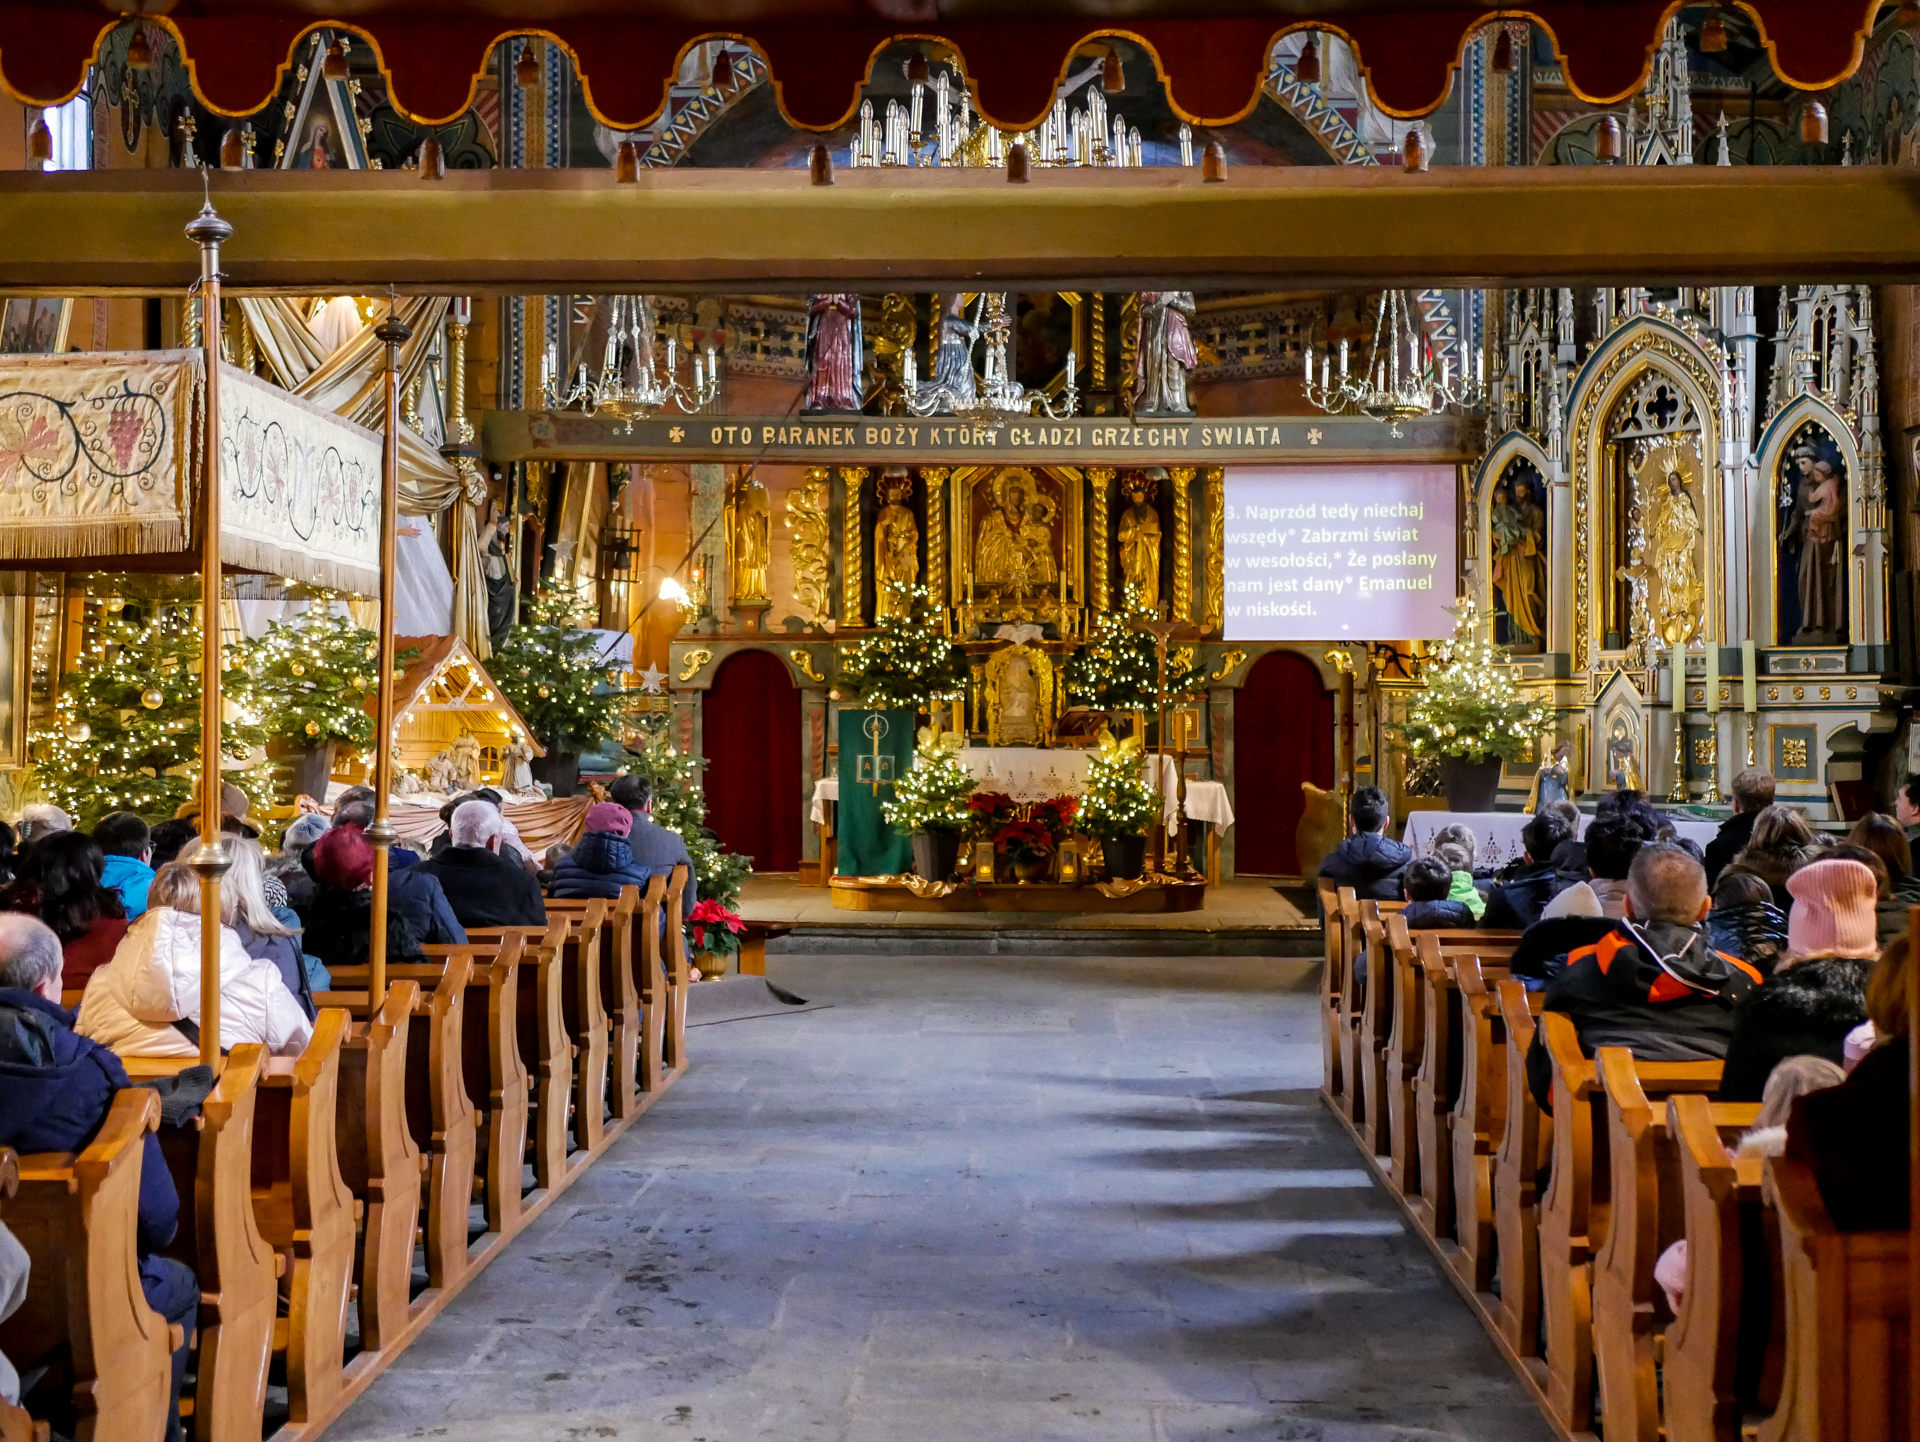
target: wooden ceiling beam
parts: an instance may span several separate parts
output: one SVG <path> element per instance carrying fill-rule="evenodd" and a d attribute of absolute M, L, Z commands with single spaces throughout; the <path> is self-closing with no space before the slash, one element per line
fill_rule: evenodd
<path fill-rule="evenodd" d="M 213 200 L 236 230 L 222 257 L 229 283 L 240 290 L 481 292 L 933 290 L 957 285 L 1106 290 L 1432 285 L 1758 283 L 1920 280 L 1920 170 L 1868 168 L 1576 167 L 1442 169 L 1423 174 L 1363 167 L 1233 169 L 1223 183 L 1203 184 L 1198 169 L 1035 171 L 1029 184 L 1008 184 L 1002 171 L 842 170 L 832 186 L 812 186 L 805 171 L 662 170 L 621 186 L 607 170 L 453 172 L 434 182 L 409 172 L 214 172 Z M 185 288 L 197 271 L 182 229 L 202 202 L 199 175 L 181 170 L 0 174 L 0 289 L 69 293 L 158 293 Z"/>

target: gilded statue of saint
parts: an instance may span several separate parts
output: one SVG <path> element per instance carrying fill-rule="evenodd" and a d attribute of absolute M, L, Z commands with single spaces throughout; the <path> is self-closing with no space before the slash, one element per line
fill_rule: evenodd
<path fill-rule="evenodd" d="M 1658 630 L 1669 647 L 1684 645 L 1696 631 L 1702 591 L 1696 551 L 1703 527 L 1679 470 L 1667 472 L 1665 496 L 1658 497 L 1648 534 L 1654 569 L 1660 583 Z"/>
<path fill-rule="evenodd" d="M 910 592 L 919 580 L 919 532 L 916 518 L 907 503 L 911 497 L 911 481 L 903 467 L 890 468 L 881 480 L 880 493 L 884 503 L 876 517 L 874 527 L 875 619 L 879 620 L 908 615 L 911 609 Z"/>
<path fill-rule="evenodd" d="M 735 480 L 727 512 L 729 539 L 731 543 L 732 599 L 736 602 L 765 602 L 770 543 L 766 492 L 758 482 L 747 476 Z"/>
<path fill-rule="evenodd" d="M 1159 605 L 1160 559 L 1162 529 L 1159 514 L 1151 502 L 1156 487 L 1154 479 L 1139 472 L 1129 472 L 1123 484 L 1130 503 L 1120 517 L 1117 533 L 1120 566 L 1123 574 L 1127 602 L 1157 611 Z"/>
<path fill-rule="evenodd" d="M 1046 498 L 1036 495 L 1031 474 L 1021 468 L 1002 472 L 993 485 L 995 506 L 981 523 L 975 542 L 973 579 L 976 585 L 1004 587 L 1022 597 L 1057 580 L 1050 523 L 1053 506 Z"/>

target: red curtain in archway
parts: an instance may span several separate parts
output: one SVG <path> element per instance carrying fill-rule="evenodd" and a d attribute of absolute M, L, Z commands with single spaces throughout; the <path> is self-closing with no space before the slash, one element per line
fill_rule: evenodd
<path fill-rule="evenodd" d="M 751 856 L 756 872 L 789 872 L 798 870 L 802 832 L 801 699 L 784 662 L 767 651 L 743 651 L 723 661 L 703 702 L 704 750 L 710 764 L 704 775 L 709 824 L 729 852 Z"/>
<path fill-rule="evenodd" d="M 1312 662 L 1292 652 L 1272 652 L 1256 661 L 1236 699 L 1234 736 L 1235 872 L 1252 875 L 1297 875 L 1299 870 L 1295 833 L 1304 811 L 1302 781 L 1330 789 L 1335 782 L 1334 702 Z"/>

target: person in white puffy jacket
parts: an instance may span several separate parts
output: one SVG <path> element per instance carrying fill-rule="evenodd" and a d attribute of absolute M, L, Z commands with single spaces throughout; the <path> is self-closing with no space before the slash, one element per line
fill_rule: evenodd
<path fill-rule="evenodd" d="M 173 862 L 159 870 L 149 891 L 149 910 L 130 927 L 110 962 L 95 971 L 85 990 L 74 1030 L 124 1056 L 197 1056 L 200 1013 L 201 947 L 198 877 L 183 863 Z M 223 1048 L 246 1043 L 263 1044 L 275 1056 L 299 1056 L 311 1035 L 311 1024 L 272 961 L 250 957 L 233 929 L 221 926 L 220 1042 Z"/>

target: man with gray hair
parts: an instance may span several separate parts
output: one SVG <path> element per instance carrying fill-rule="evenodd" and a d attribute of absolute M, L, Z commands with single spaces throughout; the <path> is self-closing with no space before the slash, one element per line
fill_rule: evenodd
<path fill-rule="evenodd" d="M 545 926 L 547 917 L 538 881 L 513 859 L 501 853 L 508 829 L 499 809 L 484 799 L 473 799 L 456 806 L 450 817 L 450 843 L 439 854 L 411 869 L 438 882 L 462 927 Z"/>
<path fill-rule="evenodd" d="M 117 1057 L 105 1047 L 74 1033 L 73 1015 L 61 1005 L 62 946 L 54 932 L 37 918 L 21 913 L 0 913 L 0 1144 L 20 1152 L 79 1152 L 89 1143 L 105 1119 L 116 1093 L 132 1085 Z M 191 1268 L 155 1254 L 173 1238 L 178 1220 L 178 1197 L 156 1135 L 149 1134 L 144 1140 L 137 1214 L 137 1248 L 142 1289 L 150 1306 L 192 1335 L 200 1289 Z M 167 1416 L 175 1418 L 187 1351 L 184 1341 L 173 1362 L 173 1405 Z M 41 1357 L 15 1357 L 20 1366 L 33 1367 Z M 169 1437 L 180 1436 L 177 1426 L 169 1428 Z"/>
<path fill-rule="evenodd" d="M 1649 843 L 1638 849 L 1628 873 L 1624 915 L 1599 941 L 1569 952 L 1565 968 L 1547 988 L 1544 1011 L 1566 1013 L 1573 1021 L 1585 1056 L 1604 1046 L 1627 1046 L 1638 1060 L 1666 1062 L 1724 1060 L 1738 1003 L 1764 983 L 1762 975 L 1744 961 L 1709 947 L 1704 922 L 1711 909 L 1704 868 L 1692 854 L 1673 844 Z M 1540 1029 L 1527 1058 L 1529 1086 L 1543 1109 L 1550 1111 L 1552 1067 Z"/>

